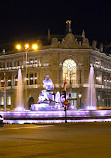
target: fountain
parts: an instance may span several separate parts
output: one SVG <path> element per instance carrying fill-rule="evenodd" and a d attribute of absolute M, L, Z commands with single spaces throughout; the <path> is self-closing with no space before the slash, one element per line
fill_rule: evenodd
<path fill-rule="evenodd" d="M 94 69 L 91 63 L 89 78 L 88 83 L 87 97 L 87 101 L 86 106 L 87 104 L 86 109 L 87 110 L 97 110 L 96 105 L 96 92 L 94 80 Z"/>
<path fill-rule="evenodd" d="M 16 106 L 15 111 L 24 111 L 25 109 L 24 110 L 23 97 L 23 85 L 22 76 L 21 69 L 19 69 L 18 72 L 18 79 L 17 86 L 16 99 Z"/>
<path fill-rule="evenodd" d="M 60 95 L 60 93 L 59 91 L 54 95 L 53 91 L 54 85 L 52 81 L 47 74 L 45 80 L 43 80 L 43 89 L 39 95 L 37 104 L 33 104 L 31 105 L 31 109 L 32 110 L 28 111 L 24 109 L 23 100 L 23 95 L 22 78 L 21 71 L 19 68 L 18 75 L 18 79 L 17 94 L 17 98 L 16 107 L 15 111 L 0 111 L 0 115 L 1 115 L 4 117 L 5 123 L 22 123 L 20 124 L 27 123 L 53 123 L 64 122 L 65 114 L 64 110 L 64 106 L 63 101 L 64 103 L 64 97 Z M 96 107 L 96 94 L 94 84 L 94 70 L 92 65 L 91 65 L 89 77 L 89 82 L 87 99 L 87 103 L 85 109 L 81 110 L 75 110 L 70 107 L 70 111 L 68 108 L 67 113 L 67 118 L 68 122 L 84 122 L 107 121 L 111 121 L 111 110 L 97 110 Z"/>
<path fill-rule="evenodd" d="M 52 81 L 49 77 L 49 75 L 46 75 L 45 81 L 44 79 L 43 82 L 43 89 L 39 95 L 38 99 L 39 99 L 37 103 L 38 104 L 32 104 L 31 106 L 31 110 L 34 111 L 42 111 L 46 110 L 44 111 L 58 110 L 63 109 L 62 104 L 60 100 L 60 92 L 57 92 L 55 95 L 55 97 L 52 91 L 50 90 L 54 89 L 54 85 Z"/>

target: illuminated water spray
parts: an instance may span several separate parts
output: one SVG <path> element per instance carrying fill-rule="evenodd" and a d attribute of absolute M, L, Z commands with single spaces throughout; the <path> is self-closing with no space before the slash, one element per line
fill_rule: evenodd
<path fill-rule="evenodd" d="M 23 97 L 23 85 L 22 76 L 21 69 L 19 69 L 18 72 L 18 78 L 17 87 L 16 100 L 16 109 L 14 110 L 19 111 L 23 111 L 24 110 Z"/>
<path fill-rule="evenodd" d="M 96 106 L 96 93 L 94 79 L 94 69 L 92 65 L 91 64 L 89 77 L 88 84 L 88 89 L 87 94 L 88 92 L 87 97 L 87 101 L 86 105 L 87 105 L 86 109 L 89 110 L 96 110 L 97 109 Z"/>

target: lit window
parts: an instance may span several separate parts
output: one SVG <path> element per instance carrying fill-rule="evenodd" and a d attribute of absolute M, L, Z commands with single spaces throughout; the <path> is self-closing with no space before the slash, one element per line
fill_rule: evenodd
<path fill-rule="evenodd" d="M 30 85 L 33 85 L 33 74 L 30 74 Z"/>
<path fill-rule="evenodd" d="M 7 105 L 11 105 L 11 97 L 9 95 L 7 98 Z"/>
<path fill-rule="evenodd" d="M 77 77 L 76 73 L 77 69 L 76 71 L 76 65 L 75 61 L 71 59 L 68 59 L 64 61 L 63 66 L 63 81 L 64 83 L 66 77 L 67 83 L 68 84 L 74 84 L 72 85 L 76 84 Z"/>
<path fill-rule="evenodd" d="M 37 59 L 35 59 L 35 65 L 37 63 Z"/>
<path fill-rule="evenodd" d="M 0 105 L 4 105 L 4 97 L 1 97 L 0 100 Z"/>
<path fill-rule="evenodd" d="M 35 73 L 35 84 L 37 84 L 37 73 Z"/>
<path fill-rule="evenodd" d="M 33 64 L 34 63 L 34 59 L 30 59 L 30 63 Z"/>

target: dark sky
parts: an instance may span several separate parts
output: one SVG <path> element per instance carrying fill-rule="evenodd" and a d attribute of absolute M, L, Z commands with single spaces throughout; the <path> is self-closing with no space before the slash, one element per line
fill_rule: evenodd
<path fill-rule="evenodd" d="M 47 33 L 47 29 L 50 28 L 52 34 L 64 34 L 65 32 L 65 21 L 69 18 L 72 22 L 72 30 L 74 34 L 81 34 L 83 29 L 85 30 L 87 38 L 90 40 L 105 41 L 111 41 L 111 1 L 109 0 L 68 0 L 64 1 L 58 0 L 43 0 L 39 0 L 34 1 L 32 0 L 28 1 L 20 0 L 19 1 L 15 0 L 5 1 L 7 0 L 2 0 L 0 3 L 0 42 L 5 42 L 14 41 L 30 38 L 35 38 L 39 36 L 40 35 L 46 35 Z"/>

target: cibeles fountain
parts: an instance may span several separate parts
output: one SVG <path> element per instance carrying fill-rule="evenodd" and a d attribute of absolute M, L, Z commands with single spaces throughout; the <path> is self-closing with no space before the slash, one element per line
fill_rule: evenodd
<path fill-rule="evenodd" d="M 23 97 L 22 74 L 20 69 L 18 72 L 18 83 L 17 90 L 16 103 L 16 107 L 14 111 L 0 111 L 0 113 L 5 119 L 5 123 L 55 123 L 64 122 L 65 114 L 64 107 L 65 107 L 64 103 L 65 99 L 60 93 L 59 91 L 54 95 L 53 91 L 54 89 L 54 85 L 52 81 L 49 77 L 49 75 L 46 75 L 46 77 L 43 81 L 43 88 L 40 94 L 39 93 L 38 101 L 36 104 L 32 104 L 30 110 L 25 109 L 24 106 Z M 111 110 L 97 110 L 96 95 L 95 85 L 94 80 L 94 68 L 91 64 L 90 70 L 87 94 L 86 103 L 86 104 L 83 109 L 79 110 L 80 109 L 76 110 L 73 108 L 74 106 L 69 104 L 67 110 L 67 118 L 68 122 L 85 122 L 104 121 L 111 121 Z"/>
<path fill-rule="evenodd" d="M 44 79 L 43 82 L 43 89 L 40 94 L 38 98 L 39 99 L 37 104 L 35 104 L 31 105 L 31 110 L 37 111 L 40 110 L 64 110 L 64 103 L 65 99 L 62 95 L 61 96 L 59 90 L 55 95 L 55 97 L 52 91 L 50 90 L 54 89 L 54 85 L 52 81 L 49 77 L 49 75 L 46 75 L 45 81 Z M 92 64 L 91 63 L 89 77 L 88 82 L 87 95 L 85 108 L 84 106 L 83 109 L 80 110 L 97 110 L 96 96 L 96 92 L 94 78 L 94 68 Z M 73 109 L 74 111 L 74 106 L 69 104 L 68 109 L 68 110 L 72 110 Z M 68 96 L 69 95 L 65 96 L 68 97 Z"/>
<path fill-rule="evenodd" d="M 31 106 L 31 110 L 35 111 L 42 110 L 42 111 L 44 110 L 48 111 L 57 110 L 63 110 L 64 107 L 63 102 L 65 101 L 65 97 L 64 99 L 61 95 L 60 97 L 60 93 L 59 91 L 54 95 L 52 90 L 54 89 L 54 85 L 52 81 L 49 77 L 49 75 L 46 75 L 45 81 L 44 79 L 43 82 L 43 89 L 39 95 L 38 99 L 39 99 L 37 103 L 38 104 L 32 104 Z"/>
<path fill-rule="evenodd" d="M 35 104 L 32 104 L 30 110 L 31 111 L 46 111 L 59 110 L 63 110 L 64 108 L 63 102 L 65 101 L 65 97 L 64 99 L 63 96 L 60 96 L 60 92 L 59 91 L 54 95 L 52 90 L 54 89 L 54 85 L 52 81 L 49 77 L 49 75 L 46 75 L 45 81 L 44 79 L 43 82 L 43 89 L 39 95 L 38 100 L 39 101 Z M 18 71 L 18 79 L 16 95 L 16 106 L 15 111 L 28 111 L 24 108 L 23 95 L 23 86 L 21 70 L 20 68 Z"/>

